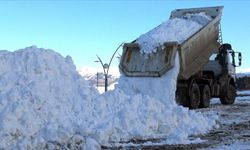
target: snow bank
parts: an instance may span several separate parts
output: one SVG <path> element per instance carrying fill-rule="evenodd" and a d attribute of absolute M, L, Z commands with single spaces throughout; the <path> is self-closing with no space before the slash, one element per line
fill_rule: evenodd
<path fill-rule="evenodd" d="M 36 146 L 42 143 L 44 144 L 49 141 L 61 141 L 71 137 L 77 133 L 81 133 L 83 125 L 88 116 L 86 114 L 91 114 L 91 99 L 98 95 L 95 89 L 89 86 L 88 82 L 83 79 L 77 72 L 70 57 L 63 58 L 61 55 L 51 50 L 39 49 L 33 46 L 13 52 L 5 51 L 0 51 L 0 140 L 0 148 L 20 148 L 25 149 L 31 146 Z"/>
<path fill-rule="evenodd" d="M 196 32 L 205 25 L 211 20 L 211 17 L 207 16 L 202 12 L 203 13 L 193 14 L 188 14 L 180 18 L 174 18 L 166 21 L 161 24 L 157 27 L 146 33 L 140 36 L 136 41 L 140 45 L 141 53 L 148 54 L 157 51 L 157 47 L 162 46 L 164 42 L 168 42 L 175 41 L 179 43 L 182 43 L 188 38 Z"/>

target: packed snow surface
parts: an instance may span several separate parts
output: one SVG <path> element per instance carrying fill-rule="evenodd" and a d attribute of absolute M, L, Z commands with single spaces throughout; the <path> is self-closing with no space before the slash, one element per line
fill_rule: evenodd
<path fill-rule="evenodd" d="M 71 148 L 83 148 L 88 149 L 93 146 L 96 149 L 100 149 L 100 145 L 107 145 L 113 142 L 128 141 L 133 138 L 137 138 L 141 139 L 150 138 L 165 137 L 169 143 L 181 143 L 188 140 L 188 135 L 202 133 L 206 132 L 215 125 L 214 117 L 203 116 L 203 115 L 179 106 L 175 102 L 175 96 L 176 80 L 179 69 L 179 60 L 177 54 L 175 67 L 161 78 L 133 78 L 121 77 L 118 84 L 114 90 L 100 96 L 93 87 L 89 86 L 88 82 L 76 72 L 76 69 L 70 57 L 63 57 L 59 54 L 51 50 L 37 48 L 35 47 L 29 47 L 14 52 L 4 51 L 0 51 L 0 148 L 13 149 L 13 148 L 22 149 L 41 149 L 45 148 L 52 149 L 59 149 L 64 148 L 70 145 Z"/>
<path fill-rule="evenodd" d="M 192 14 L 186 14 L 186 15 L 179 18 L 174 18 L 166 21 L 161 24 L 157 27 L 146 33 L 140 36 L 136 41 L 140 46 L 140 49 L 141 53 L 147 54 L 158 51 L 157 50 L 157 46 L 158 47 L 162 46 L 164 42 L 171 42 L 176 41 L 174 42 L 182 43 L 205 25 L 211 20 L 211 17 L 206 15 L 204 12 L 200 12 L 202 13 Z"/>

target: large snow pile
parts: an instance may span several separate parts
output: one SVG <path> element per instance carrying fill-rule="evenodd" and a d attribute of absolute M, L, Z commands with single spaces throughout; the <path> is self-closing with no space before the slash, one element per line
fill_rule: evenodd
<path fill-rule="evenodd" d="M 154 52 L 156 52 L 157 48 L 157 47 L 162 46 L 164 42 L 171 42 L 175 41 L 179 43 L 182 43 L 188 38 L 196 32 L 205 25 L 212 19 L 203 12 L 195 14 L 187 14 L 184 16 L 180 18 L 174 18 L 166 21 L 161 24 L 157 27 L 146 33 L 140 36 L 136 41 L 140 46 L 141 52 L 147 54 Z"/>
<path fill-rule="evenodd" d="M 110 141 L 128 141 L 132 138 L 135 139 L 166 138 L 166 143 L 184 143 L 188 141 L 188 136 L 191 134 L 195 134 L 204 133 L 211 129 L 215 124 L 215 116 L 204 116 L 200 113 L 194 111 L 190 111 L 186 108 L 177 105 L 175 101 L 176 80 L 179 72 L 179 58 L 177 54 L 175 61 L 175 66 L 162 77 L 160 78 L 153 78 L 149 77 L 143 78 L 131 78 L 123 76 L 120 79 L 114 91 L 108 92 L 96 99 L 97 101 L 95 109 L 99 115 L 99 120 L 106 119 L 98 123 L 98 126 L 94 127 L 96 130 L 95 137 L 102 145 Z"/>
<path fill-rule="evenodd" d="M 60 54 L 56 53 L 51 50 L 39 49 L 35 47 L 29 47 L 15 52 L 0 51 L 0 139 L 0 148 L 47 148 L 51 149 L 76 146 L 88 148 L 95 146 L 99 148 L 98 144 L 107 145 L 111 142 L 127 141 L 133 138 L 145 139 L 146 138 L 165 137 L 169 143 L 180 143 L 184 142 L 188 139 L 188 135 L 193 134 L 203 133 L 211 129 L 215 122 L 213 117 L 209 118 L 188 109 L 176 105 L 174 98 L 176 85 L 176 80 L 179 69 L 179 60 L 177 55 L 176 60 L 175 67 L 171 70 L 162 78 L 127 78 L 123 76 L 120 79 L 116 89 L 108 92 L 100 96 L 92 86 L 77 73 L 70 57 L 63 58 Z"/>
<path fill-rule="evenodd" d="M 77 133 L 81 133 L 83 124 L 85 124 L 86 116 L 92 112 L 91 101 L 94 97 L 98 95 L 96 89 L 89 86 L 88 82 L 83 79 L 78 73 L 75 68 L 70 57 L 63 58 L 61 55 L 51 50 L 39 49 L 33 46 L 13 52 L 5 51 L 0 51 L 0 140 L 0 148 L 28 148 L 28 146 L 33 145 L 44 144 L 49 141 L 60 141 L 71 137 Z"/>
<path fill-rule="evenodd" d="M 97 150 L 102 145 L 107 145 L 113 142 L 128 141 L 134 138 L 140 138 L 138 139 L 165 137 L 167 143 L 182 143 L 187 141 L 190 134 L 195 134 L 204 133 L 211 129 L 215 124 L 215 116 L 206 116 L 179 106 L 175 102 L 175 98 L 176 82 L 179 71 L 179 57 L 176 53 L 175 66 L 161 78 L 129 78 L 122 75 L 115 89 L 100 96 L 93 87 L 89 86 L 89 83 L 76 72 L 76 69 L 70 57 L 65 58 L 51 50 L 40 49 L 35 47 L 29 47 L 15 52 L 0 51 L 0 148 L 13 149 L 66 149 L 82 148 L 89 149 L 95 147 Z"/>
<path fill-rule="evenodd" d="M 177 105 L 175 101 L 176 82 L 179 71 L 179 56 L 176 54 L 175 66 L 160 78 L 148 78 L 150 77 L 133 78 L 122 76 L 121 77 L 114 91 L 108 92 L 97 99 L 103 108 L 100 108 L 99 114 L 102 114 L 103 118 L 107 118 L 98 131 L 100 136 L 96 137 L 97 140 L 103 144 L 109 140 L 113 141 L 128 140 L 132 138 L 144 138 L 165 137 L 167 143 L 183 143 L 188 139 L 188 135 L 193 134 L 203 133 L 212 128 L 215 124 L 215 116 L 204 116 L 194 111 L 190 111 L 187 109 Z M 136 42 L 139 43 L 142 53 L 149 54 L 156 51 L 154 51 L 156 47 L 166 41 L 177 41 L 180 43 L 190 36 L 211 20 L 212 19 L 208 17 L 203 13 L 198 14 L 189 14 L 181 18 L 172 19 L 138 38 Z M 107 134 L 109 138 L 107 139 Z"/>

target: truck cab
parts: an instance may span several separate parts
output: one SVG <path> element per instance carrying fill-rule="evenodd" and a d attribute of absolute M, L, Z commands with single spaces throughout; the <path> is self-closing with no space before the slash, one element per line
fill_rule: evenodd
<path fill-rule="evenodd" d="M 241 65 L 241 61 L 242 57 L 240 52 L 235 52 L 230 44 L 222 44 L 220 48 L 213 53 L 210 57 L 208 63 L 203 66 L 202 70 L 203 76 L 209 77 L 213 79 L 213 81 L 210 86 L 211 90 L 211 96 L 214 97 L 219 97 L 222 103 L 225 104 L 230 104 L 234 103 L 235 98 L 236 94 L 236 76 L 235 67 L 237 67 Z M 238 63 L 236 66 L 236 53 L 237 55 L 238 59 Z"/>

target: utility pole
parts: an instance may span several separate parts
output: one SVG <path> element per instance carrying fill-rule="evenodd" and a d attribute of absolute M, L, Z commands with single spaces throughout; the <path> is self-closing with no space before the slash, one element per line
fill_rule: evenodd
<path fill-rule="evenodd" d="M 98 90 L 99 83 L 98 79 L 99 81 L 99 75 L 98 71 L 96 75 L 97 81 L 96 86 Z"/>
<path fill-rule="evenodd" d="M 103 71 L 105 79 L 105 92 L 107 92 L 108 88 L 108 75 L 110 66 L 113 59 L 115 55 L 118 50 L 124 43 L 124 42 L 120 44 L 113 54 L 109 62 L 109 64 L 105 63 L 104 65 L 101 59 L 98 55 L 96 55 L 98 59 L 98 60 L 94 62 L 100 62 L 103 68 Z"/>

